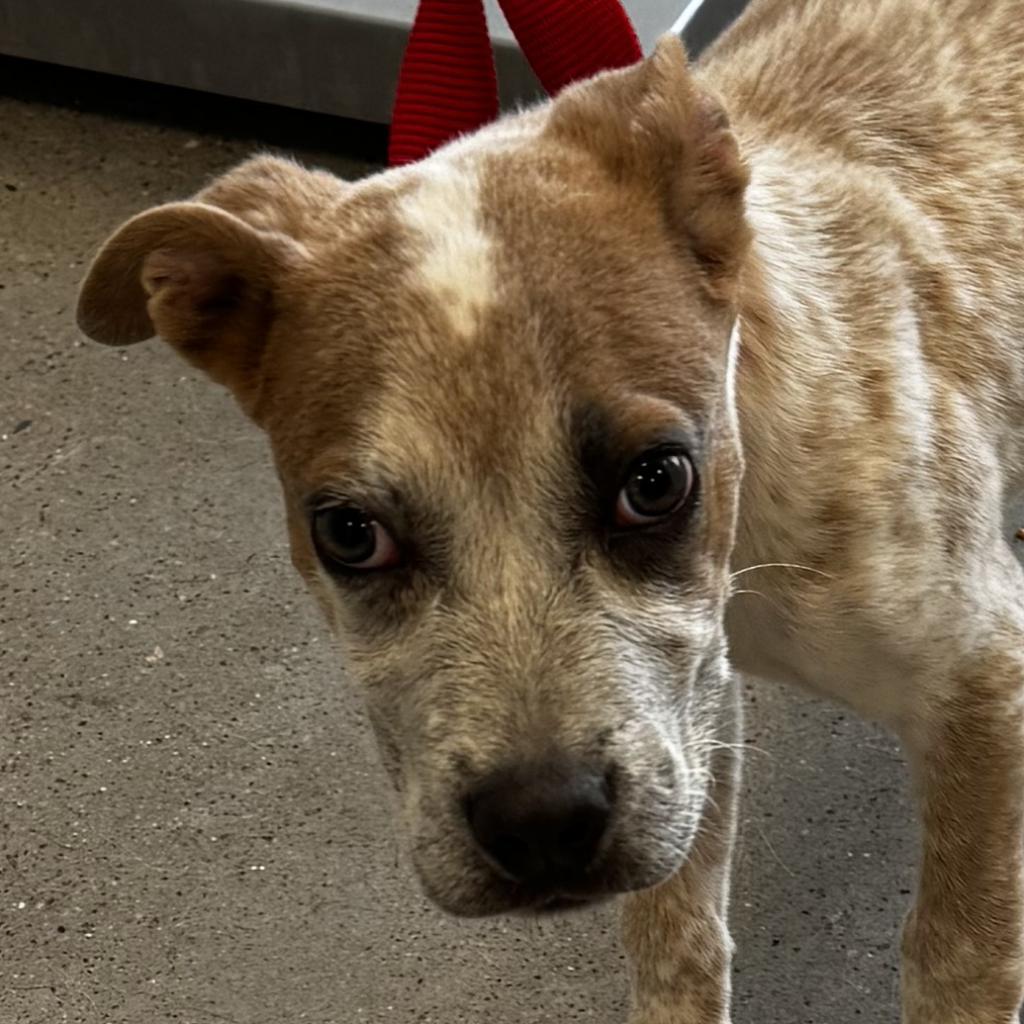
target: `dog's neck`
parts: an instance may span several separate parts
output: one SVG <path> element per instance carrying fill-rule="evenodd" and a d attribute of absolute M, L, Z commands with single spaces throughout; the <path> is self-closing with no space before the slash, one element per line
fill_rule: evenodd
<path fill-rule="evenodd" d="M 801 186 L 800 177 L 784 158 L 771 151 L 755 152 L 750 157 L 752 177 L 747 200 L 747 215 L 754 235 L 744 268 L 738 295 L 738 350 L 735 383 L 736 402 L 745 459 L 745 470 L 735 560 L 737 565 L 769 561 L 802 561 L 809 556 L 803 513 L 810 497 L 804 492 L 813 462 L 826 457 L 827 438 L 820 429 L 823 409 L 834 407 L 836 396 L 830 394 L 832 374 L 851 340 L 840 335 L 845 282 L 834 272 L 837 240 L 823 234 Z"/>

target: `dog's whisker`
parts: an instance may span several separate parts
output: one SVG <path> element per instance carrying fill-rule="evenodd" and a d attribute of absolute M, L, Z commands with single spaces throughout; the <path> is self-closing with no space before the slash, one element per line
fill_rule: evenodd
<path fill-rule="evenodd" d="M 760 825 L 755 823 L 754 827 L 758 833 L 772 857 L 783 871 L 791 878 L 797 877 L 794 871 L 782 860 Z"/>
<path fill-rule="evenodd" d="M 744 754 L 749 753 L 757 754 L 774 759 L 775 755 L 771 752 L 754 744 L 749 744 L 740 742 L 732 743 L 710 739 L 702 742 L 702 746 L 709 751 L 720 750 L 735 750 Z"/>
<path fill-rule="evenodd" d="M 757 596 L 761 598 L 775 609 L 780 615 L 785 616 L 786 612 L 778 602 L 774 601 L 761 591 L 750 589 L 739 589 L 731 592 L 730 599 L 735 596 L 750 595 Z"/>
<path fill-rule="evenodd" d="M 773 568 L 784 568 L 796 571 L 804 571 L 830 579 L 835 579 L 833 575 L 822 570 L 798 563 L 778 562 L 770 562 L 752 565 L 730 573 L 730 580 L 735 579 L 750 572 Z"/>

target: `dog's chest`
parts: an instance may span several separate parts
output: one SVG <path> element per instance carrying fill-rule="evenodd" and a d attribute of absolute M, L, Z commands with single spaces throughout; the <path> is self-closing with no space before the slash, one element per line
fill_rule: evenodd
<path fill-rule="evenodd" d="M 809 510 L 815 503 L 805 495 L 771 504 L 768 513 L 741 515 L 733 594 L 726 617 L 732 662 L 742 672 L 799 686 L 848 704 L 865 716 L 897 727 L 913 702 L 913 688 L 927 684 L 928 659 L 941 660 L 958 627 L 957 602 L 973 590 L 977 601 L 996 599 L 1014 569 L 1009 558 L 1001 569 L 999 551 L 1010 551 L 1024 565 L 1024 429 L 1007 426 L 999 438 L 969 431 L 956 438 L 965 476 L 955 488 L 945 478 L 923 470 L 907 480 L 904 491 L 875 498 L 869 489 L 844 505 L 848 517 L 833 530 L 824 530 Z M 895 443 L 890 457 L 901 457 Z"/>

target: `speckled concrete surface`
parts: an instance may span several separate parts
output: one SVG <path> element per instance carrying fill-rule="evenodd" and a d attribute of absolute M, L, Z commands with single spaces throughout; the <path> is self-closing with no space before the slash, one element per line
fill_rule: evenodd
<path fill-rule="evenodd" d="M 346 687 L 323 631 L 289 567 L 273 477 L 259 437 L 223 395 L 153 343 L 118 353 L 82 342 L 71 320 L 75 288 L 90 250 L 121 219 L 148 204 L 183 195 L 260 143 L 150 121 L 0 98 L 0 1023 L 5 1024 L 292 1024 L 622 1022 L 627 991 L 610 910 L 550 921 L 459 922 L 443 919 L 415 891 L 391 831 L 387 786 L 377 766 L 359 703 Z M 751 695 L 749 771 L 735 889 L 737 1021 L 741 1024 L 846 1024 L 896 1021 L 894 935 L 911 886 L 914 834 L 897 752 L 892 741 L 830 707 L 759 685 Z M 367 169 L 334 153 L 327 162 L 350 176 Z"/>

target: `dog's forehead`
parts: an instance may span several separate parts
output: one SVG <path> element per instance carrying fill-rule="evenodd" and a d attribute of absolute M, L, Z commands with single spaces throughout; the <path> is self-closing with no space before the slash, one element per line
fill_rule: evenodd
<path fill-rule="evenodd" d="M 476 166 L 426 162 L 414 186 L 396 198 L 395 220 L 406 237 L 410 261 L 402 286 L 429 299 L 444 319 L 437 337 L 446 345 L 471 340 L 478 331 L 482 317 L 497 303 L 500 291 L 495 236 L 485 223 L 481 200 L 481 176 Z"/>
<path fill-rule="evenodd" d="M 515 288 L 504 242 L 487 209 L 485 172 L 477 160 L 429 160 L 417 169 L 411 185 L 397 194 L 391 211 L 407 263 L 388 296 L 399 326 L 387 344 L 388 370 L 382 376 L 373 411 L 365 419 L 366 429 L 378 446 L 397 442 L 424 467 L 430 457 L 443 464 L 456 452 L 465 461 L 496 460 L 499 451 L 514 452 L 528 446 L 526 434 L 551 434 L 558 414 L 560 379 L 548 352 L 529 297 Z"/>
<path fill-rule="evenodd" d="M 345 224 L 317 272 L 317 296 L 312 353 L 297 345 L 279 375 L 302 397 L 302 424 L 294 421 L 299 404 L 290 399 L 284 405 L 293 422 L 279 424 L 277 450 L 304 478 L 325 477 L 356 460 L 388 458 L 417 472 L 520 473 L 523 466 L 562 458 L 573 447 L 569 437 L 581 407 L 629 393 L 659 397 L 689 409 L 704 404 L 719 378 L 724 339 L 711 338 L 694 282 L 686 280 L 652 213 L 642 207 L 629 207 L 602 176 L 512 151 L 429 160 L 402 174 L 381 176 L 355 192 Z"/>

